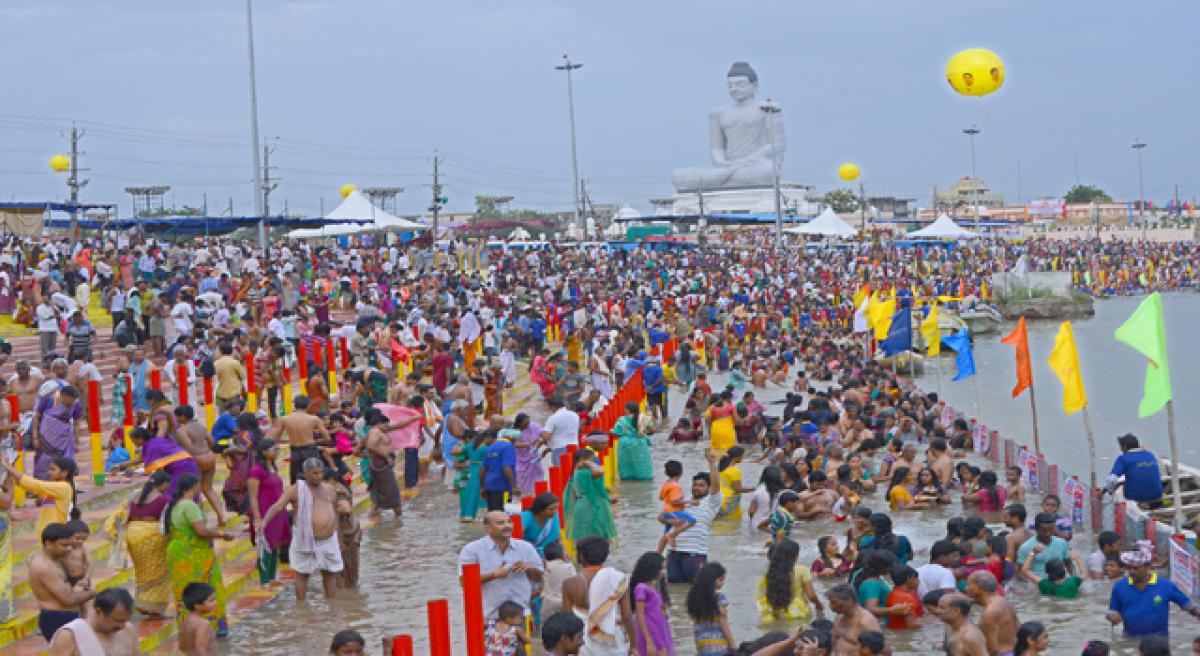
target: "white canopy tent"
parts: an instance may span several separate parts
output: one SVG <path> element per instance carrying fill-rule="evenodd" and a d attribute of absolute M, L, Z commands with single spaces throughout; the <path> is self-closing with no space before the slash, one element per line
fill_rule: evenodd
<path fill-rule="evenodd" d="M 837 215 L 828 205 L 817 217 L 802 226 L 786 229 L 785 232 L 798 235 L 841 237 L 854 237 L 858 232 Z"/>
<path fill-rule="evenodd" d="M 339 206 L 323 217 L 331 221 L 344 221 L 369 219 L 372 223 L 335 223 L 319 228 L 293 230 L 288 235 L 292 238 L 315 238 L 341 236 L 383 231 L 388 232 L 423 230 L 428 229 L 427 225 L 398 217 L 375 206 L 359 190 L 353 190 Z"/>
<path fill-rule="evenodd" d="M 960 239 L 978 238 L 977 234 L 963 228 L 954 222 L 947 214 L 943 213 L 931 224 L 916 231 L 907 234 L 904 238 Z"/>

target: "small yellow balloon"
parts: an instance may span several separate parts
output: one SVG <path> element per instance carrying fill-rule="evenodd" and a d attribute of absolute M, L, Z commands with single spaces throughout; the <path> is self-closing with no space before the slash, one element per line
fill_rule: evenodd
<path fill-rule="evenodd" d="M 340 186 L 340 193 L 341 197 L 346 198 L 352 193 L 357 190 L 357 186 L 352 183 L 348 183 Z"/>
<path fill-rule="evenodd" d="M 1004 84 L 1005 72 L 1003 61 L 992 51 L 979 48 L 974 48 L 961 51 L 952 56 L 946 65 L 946 78 L 952 88 L 960 94 L 972 96 L 984 96 L 997 90 Z"/>
<path fill-rule="evenodd" d="M 861 172 L 859 166 L 853 163 L 845 163 L 838 167 L 838 174 L 841 179 L 845 181 L 852 181 L 857 179 Z"/>
<path fill-rule="evenodd" d="M 69 157 L 65 155 L 59 154 L 53 156 L 50 160 L 50 167 L 57 172 L 62 172 L 68 170 L 71 165 L 71 161 Z"/>

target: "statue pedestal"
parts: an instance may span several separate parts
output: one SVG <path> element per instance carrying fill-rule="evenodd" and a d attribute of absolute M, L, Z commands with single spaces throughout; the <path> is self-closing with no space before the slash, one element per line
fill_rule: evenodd
<path fill-rule="evenodd" d="M 774 187 L 765 187 L 728 189 L 702 192 L 705 214 L 722 213 L 773 213 L 775 209 Z M 781 182 L 780 187 L 781 206 L 784 212 L 804 216 L 814 216 L 819 210 L 819 205 L 806 199 L 806 194 L 813 192 L 813 187 L 793 182 Z M 669 206 L 665 204 L 660 206 L 658 213 L 678 216 L 699 214 L 700 192 L 677 193 Z"/>

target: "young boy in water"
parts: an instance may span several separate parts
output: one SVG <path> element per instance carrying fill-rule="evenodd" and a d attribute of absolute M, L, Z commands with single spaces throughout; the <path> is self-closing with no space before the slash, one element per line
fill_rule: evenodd
<path fill-rule="evenodd" d="M 90 530 L 86 522 L 80 519 L 72 519 L 65 524 L 72 535 L 74 546 L 64 557 L 63 566 L 67 576 L 68 583 L 72 586 L 81 581 L 85 581 L 89 583 L 92 572 L 92 567 L 85 543 L 90 535 Z M 80 614 L 86 617 L 86 611 Z"/>
<path fill-rule="evenodd" d="M 685 511 L 687 505 L 680 482 L 683 472 L 682 464 L 675 460 L 669 460 L 664 467 L 668 480 L 660 487 L 659 496 L 663 504 L 661 513 L 657 519 L 664 525 L 664 532 L 658 543 L 658 552 L 662 553 L 668 545 L 675 547 L 675 537 L 695 524 L 695 520 L 693 516 Z"/>
<path fill-rule="evenodd" d="M 1006 479 L 1005 483 L 1006 499 L 1006 503 L 1018 503 L 1023 504 L 1025 500 L 1025 491 L 1021 481 L 1021 467 L 1013 466 L 1006 469 Z"/>
<path fill-rule="evenodd" d="M 211 585 L 201 582 L 193 582 L 184 587 L 182 600 L 187 613 L 180 622 L 178 648 L 186 656 L 216 656 L 218 652 L 215 632 L 207 616 L 216 610 L 217 602 L 215 589 Z"/>

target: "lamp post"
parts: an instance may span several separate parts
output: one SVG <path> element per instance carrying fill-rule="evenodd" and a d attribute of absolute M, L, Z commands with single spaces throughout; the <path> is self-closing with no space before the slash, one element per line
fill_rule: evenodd
<path fill-rule="evenodd" d="M 1138 164 L 1139 186 L 1139 221 L 1142 227 L 1142 238 L 1144 242 L 1148 239 L 1147 231 L 1147 226 L 1144 211 L 1145 207 L 1143 167 L 1142 158 L 1142 150 L 1148 145 L 1136 138 L 1131 147 L 1136 150 Z"/>
<path fill-rule="evenodd" d="M 246 15 L 248 42 L 248 60 L 250 103 L 252 162 L 254 170 L 254 194 L 256 213 L 259 218 L 257 233 L 259 245 L 263 252 L 263 257 L 267 259 L 267 247 L 266 222 L 263 189 L 263 173 L 258 149 L 259 145 L 259 128 L 258 121 L 252 12 L 252 0 L 246 0 Z"/>
<path fill-rule="evenodd" d="M 779 159 L 776 152 L 775 124 L 782 109 L 771 100 L 767 100 L 760 108 L 764 113 L 767 122 L 768 136 L 771 144 L 773 169 L 773 183 L 775 218 L 775 247 L 781 250 L 783 246 L 783 238 Z"/>
<path fill-rule="evenodd" d="M 573 181 L 574 214 L 576 227 L 581 231 L 584 227 L 582 217 L 580 199 L 580 186 L 577 159 L 576 134 L 574 117 L 572 71 L 582 68 L 582 64 L 572 62 L 565 53 L 562 57 L 563 64 L 556 66 L 555 70 L 566 71 L 570 135 L 571 139 L 571 153 Z"/>
<path fill-rule="evenodd" d="M 964 129 L 963 133 L 968 135 L 970 139 L 971 159 L 971 175 L 973 187 L 972 194 L 974 196 L 978 196 L 978 181 L 976 171 L 976 163 L 975 136 L 981 132 L 981 131 L 974 123 L 971 128 Z M 977 233 L 979 229 L 979 211 L 978 207 L 979 199 L 976 197 L 973 202 L 974 216 L 974 229 Z"/>

